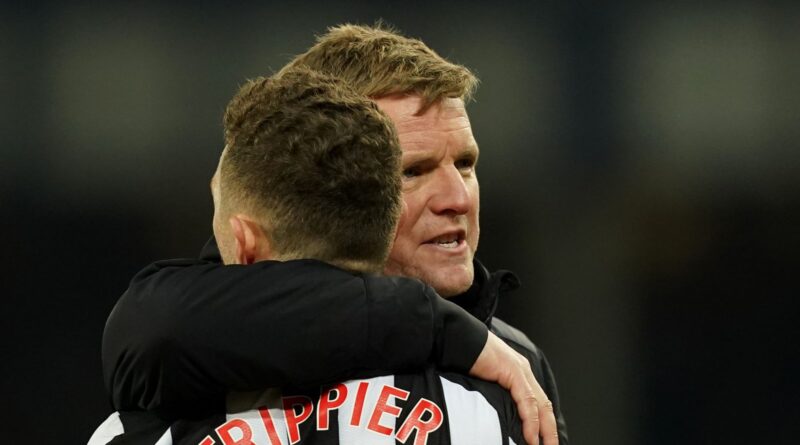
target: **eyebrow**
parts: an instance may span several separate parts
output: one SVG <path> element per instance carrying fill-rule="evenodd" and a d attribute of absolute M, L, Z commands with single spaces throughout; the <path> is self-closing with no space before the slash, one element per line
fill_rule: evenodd
<path fill-rule="evenodd" d="M 460 159 L 471 158 L 476 164 L 479 158 L 480 151 L 477 144 L 471 144 L 465 147 L 464 147 L 456 154 L 455 159 Z"/>
<path fill-rule="evenodd" d="M 436 150 L 422 150 L 420 151 L 415 151 L 411 153 L 404 152 L 402 158 L 404 164 L 415 164 L 426 160 L 432 157 L 432 153 Z M 455 158 L 458 159 L 466 157 L 471 157 L 476 159 L 479 157 L 480 151 L 477 144 L 470 144 L 460 149 L 455 155 Z"/>
<path fill-rule="evenodd" d="M 459 152 L 459 156 L 470 155 L 475 157 L 476 158 L 480 155 L 480 151 L 478 146 L 476 142 L 475 144 L 470 144 L 462 148 Z"/>

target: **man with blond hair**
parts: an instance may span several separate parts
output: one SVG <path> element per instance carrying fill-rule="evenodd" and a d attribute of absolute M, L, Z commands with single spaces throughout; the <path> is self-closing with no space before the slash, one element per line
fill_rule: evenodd
<path fill-rule="evenodd" d="M 333 311 L 328 322 L 318 323 L 325 314 L 311 302 L 293 305 L 290 311 L 278 311 L 298 326 L 316 317 L 314 325 L 307 325 L 282 347 L 279 341 L 260 341 L 287 335 L 275 328 L 268 313 L 260 323 L 238 323 L 246 314 L 241 306 L 224 304 L 202 297 L 210 292 L 190 284 L 208 274 L 207 264 L 186 264 L 182 271 L 188 279 L 179 287 L 165 278 L 169 268 L 152 267 L 143 280 L 134 282 L 125 297 L 142 305 L 136 310 L 124 304 L 114 310 L 104 337 L 104 364 L 107 382 L 117 409 L 154 409 L 167 416 L 174 410 L 213 405 L 226 390 L 332 382 L 357 377 L 366 377 L 420 367 L 420 356 L 439 367 L 457 370 L 500 382 L 514 393 L 523 420 L 536 411 L 545 443 L 566 442 L 566 427 L 560 412 L 554 378 L 542 353 L 521 333 L 493 317 L 499 296 L 519 286 L 515 277 L 507 272 L 491 274 L 477 261 L 479 195 L 475 167 L 479 153 L 463 103 L 469 99 L 478 81 L 467 69 L 444 60 L 418 40 L 409 39 L 386 29 L 345 25 L 331 29 L 310 50 L 294 59 L 280 74 L 304 67 L 340 78 L 361 95 L 371 98 L 394 123 L 402 150 L 403 211 L 384 272 L 418 278 L 458 304 L 521 354 L 516 366 L 531 365 L 541 388 L 534 380 L 527 385 L 513 384 L 523 379 L 507 367 L 493 368 L 480 358 L 498 353 L 495 335 L 476 334 L 475 326 L 455 315 L 442 318 L 435 308 L 450 307 L 436 299 L 393 301 L 361 319 Z M 258 307 L 277 309 L 286 301 L 258 300 L 245 286 L 233 285 L 216 289 L 215 298 L 224 293 L 226 301 L 257 301 Z M 212 326 L 243 339 L 252 336 L 253 342 L 209 341 L 198 342 L 195 334 L 204 326 Z M 200 300 L 188 310 L 182 305 L 146 304 L 175 294 Z M 257 280 L 273 287 L 277 282 L 262 271 L 247 268 L 237 280 Z M 362 311 L 358 303 L 370 303 L 364 300 L 350 300 L 346 291 L 339 289 L 336 303 Z M 133 329 L 147 320 L 182 320 L 177 326 L 156 325 L 145 331 Z M 455 341 L 447 322 L 458 319 L 464 334 Z M 365 323 L 369 330 L 350 330 L 350 322 Z M 235 358 L 221 364 L 214 361 L 221 356 Z M 397 347 L 397 338 L 408 340 L 406 347 Z M 369 338 L 357 338 L 356 332 L 366 333 Z M 405 335 L 414 328 L 419 336 Z M 222 246 L 223 258 L 231 254 Z M 308 360 L 309 351 L 319 360 Z"/>

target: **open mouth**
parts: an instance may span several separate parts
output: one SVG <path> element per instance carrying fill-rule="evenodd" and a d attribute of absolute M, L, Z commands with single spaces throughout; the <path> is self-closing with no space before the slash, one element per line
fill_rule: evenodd
<path fill-rule="evenodd" d="M 464 242 L 465 236 L 465 232 L 462 230 L 457 230 L 440 235 L 426 242 L 426 244 L 433 244 L 440 247 L 445 248 L 456 248 Z"/>

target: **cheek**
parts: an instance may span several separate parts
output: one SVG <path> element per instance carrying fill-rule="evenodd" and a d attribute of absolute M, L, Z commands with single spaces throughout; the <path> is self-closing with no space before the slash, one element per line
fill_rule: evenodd
<path fill-rule="evenodd" d="M 411 243 L 411 236 L 413 224 L 410 224 L 409 216 L 405 208 L 400 217 L 391 252 L 390 253 L 390 257 L 395 258 L 401 256 Z"/>
<path fill-rule="evenodd" d="M 418 199 L 421 197 L 414 191 L 403 193 L 403 209 L 398 223 L 398 227 L 393 246 L 390 255 L 390 259 L 406 267 L 412 262 L 420 243 L 419 236 L 415 234 L 418 232 L 421 216 L 424 210 L 424 200 Z"/>
<path fill-rule="evenodd" d="M 479 210 L 480 204 L 480 192 L 479 183 L 476 176 L 474 177 L 474 181 L 470 184 L 471 194 L 472 199 L 474 208 L 477 214 Z"/>
<path fill-rule="evenodd" d="M 472 197 L 473 201 L 473 206 L 474 210 L 470 216 L 469 221 L 471 225 L 469 233 L 470 233 L 469 238 L 471 238 L 471 243 L 474 252 L 477 247 L 480 231 L 479 222 L 480 200 L 479 186 L 478 186 L 477 179 L 474 185 Z"/>
<path fill-rule="evenodd" d="M 423 210 L 423 202 L 415 192 L 404 192 L 403 197 L 403 207 L 401 215 L 399 219 L 398 228 L 398 238 L 402 238 L 405 240 L 410 237 L 419 220 Z"/>

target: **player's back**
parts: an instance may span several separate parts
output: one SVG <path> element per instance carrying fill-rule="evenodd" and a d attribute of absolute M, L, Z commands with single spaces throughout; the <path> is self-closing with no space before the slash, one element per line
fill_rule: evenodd
<path fill-rule="evenodd" d="M 227 412 L 197 420 L 179 420 L 167 425 L 155 441 L 131 441 L 134 431 L 124 427 L 125 433 L 108 443 L 143 443 L 162 445 L 282 445 L 396 444 L 487 445 L 523 444 L 521 426 L 513 401 L 507 391 L 495 384 L 452 373 L 443 373 L 430 369 L 423 373 L 383 376 L 341 383 L 310 389 L 283 388 L 247 393 L 237 393 L 229 395 Z"/>

